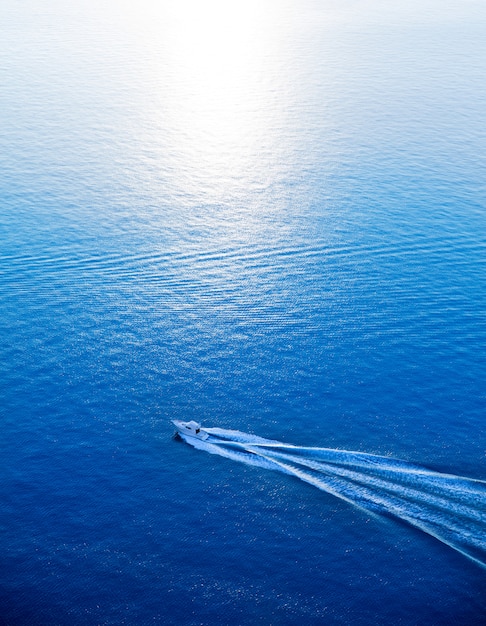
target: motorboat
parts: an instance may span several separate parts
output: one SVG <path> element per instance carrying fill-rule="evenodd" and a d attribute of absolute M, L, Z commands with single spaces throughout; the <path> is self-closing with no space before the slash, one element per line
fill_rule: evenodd
<path fill-rule="evenodd" d="M 178 420 L 172 420 L 177 429 L 178 434 L 185 437 L 185 436 L 194 437 L 199 439 L 204 440 L 208 439 L 209 435 L 201 426 L 198 422 L 194 421 L 190 421 L 186 422 Z"/>

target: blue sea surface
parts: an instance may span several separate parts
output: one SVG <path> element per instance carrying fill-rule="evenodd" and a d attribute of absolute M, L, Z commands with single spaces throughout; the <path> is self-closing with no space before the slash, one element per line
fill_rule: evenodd
<path fill-rule="evenodd" d="M 480 0 L 360 0 L 132 1 L 3 0 L 0 13 L 0 625 L 321 625 L 478 625 L 486 623 L 486 568 L 400 518 L 376 515 L 288 475 L 206 453 L 175 439 L 172 419 L 195 420 L 209 427 L 236 430 L 299 446 L 355 451 L 400 459 L 439 472 L 486 481 L 486 4 Z"/>

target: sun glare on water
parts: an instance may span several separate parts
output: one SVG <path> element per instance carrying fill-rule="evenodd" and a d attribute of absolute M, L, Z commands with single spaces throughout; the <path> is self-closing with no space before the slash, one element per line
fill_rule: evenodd
<path fill-rule="evenodd" d="M 188 0 L 170 4 L 170 9 L 165 13 L 166 27 L 166 45 L 161 60 L 166 81 L 164 116 L 169 116 L 172 135 L 170 139 L 174 154 L 179 160 L 175 167 L 201 192 L 210 195 L 205 199 L 212 201 L 236 192 L 247 184 L 247 178 L 250 173 L 269 165 L 268 159 L 274 159 L 277 149 L 275 136 L 282 123 L 282 74 L 276 66 L 282 37 L 272 19 L 272 4 L 253 1 L 232 3 L 215 0 L 202 3 Z"/>

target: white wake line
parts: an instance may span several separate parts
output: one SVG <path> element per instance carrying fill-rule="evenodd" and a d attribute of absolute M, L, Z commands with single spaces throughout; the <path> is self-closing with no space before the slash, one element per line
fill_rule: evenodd
<path fill-rule="evenodd" d="M 475 557 L 457 545 L 443 537 L 437 534 L 427 525 L 413 517 L 411 517 L 404 512 L 402 508 L 393 505 L 386 501 L 382 504 L 390 513 L 416 527 L 435 538 L 444 544 L 457 551 L 483 568 L 486 568 L 486 563 Z M 368 513 L 372 513 L 378 516 L 380 515 L 372 511 L 342 494 L 331 487 L 324 487 L 321 482 L 303 471 L 295 468 L 285 463 L 264 455 L 261 456 L 280 466 L 289 473 L 293 474 L 300 479 L 313 485 L 322 490 L 326 491 L 339 498 Z"/>
<path fill-rule="evenodd" d="M 183 437 L 187 442 L 199 449 L 256 466 L 283 472 L 298 478 L 376 517 L 389 515 L 405 522 L 440 541 L 482 567 L 486 568 L 486 510 L 486 481 L 433 471 L 402 460 L 359 452 L 336 450 L 325 448 L 300 447 L 265 439 L 240 432 L 220 429 L 208 429 L 212 436 L 206 441 Z"/>
<path fill-rule="evenodd" d="M 255 442 L 221 441 L 222 442 L 212 441 L 215 445 L 238 447 L 260 455 L 260 450 L 253 451 L 252 448 L 283 450 L 293 453 L 305 452 L 313 454 L 317 452 L 331 454 L 336 454 L 339 458 L 332 459 L 326 458 L 325 463 L 341 465 L 345 464 L 362 467 L 371 470 L 376 469 L 409 474 L 413 476 L 437 477 L 441 479 L 447 478 L 457 481 L 464 481 L 486 486 L 486 480 L 471 478 L 453 474 L 434 471 L 418 465 L 390 457 L 368 454 L 364 452 L 353 452 L 337 449 L 314 447 L 308 448 L 273 442 L 265 443 Z"/>
<path fill-rule="evenodd" d="M 285 455 L 273 454 L 265 457 L 271 459 L 280 458 L 283 462 L 288 461 L 292 463 L 348 479 L 354 483 L 368 489 L 375 488 L 386 491 L 400 498 L 412 499 L 426 506 L 434 508 L 465 517 L 476 522 L 486 523 L 486 512 L 481 513 L 462 502 L 452 502 L 444 497 L 434 495 L 438 488 L 436 483 L 429 485 L 422 482 L 418 484 L 397 484 L 390 480 L 386 480 L 381 477 L 371 476 L 367 474 L 363 475 L 351 470 L 341 468 L 324 463 L 301 459 L 286 459 Z"/>

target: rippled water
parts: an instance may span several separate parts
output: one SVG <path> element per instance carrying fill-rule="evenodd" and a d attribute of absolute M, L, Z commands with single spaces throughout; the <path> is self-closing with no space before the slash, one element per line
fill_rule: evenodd
<path fill-rule="evenodd" d="M 396 459 L 359 452 L 323 448 L 295 446 L 232 430 L 217 428 L 197 428 L 196 433 L 184 430 L 195 424 L 175 421 L 179 437 L 195 448 L 251 465 L 285 473 L 300 479 L 355 506 L 379 515 L 388 515 L 417 527 L 467 557 L 480 566 L 486 568 L 486 482 L 428 470 L 418 465 Z"/>
<path fill-rule="evenodd" d="M 201 454 L 173 440 L 172 419 L 192 419 L 303 446 L 350 450 L 400 458 L 437 471 L 485 481 L 486 162 L 485 6 L 483 2 L 294 2 L 111 2 L 5 1 L 0 8 L 0 335 L 2 436 L 0 622 L 8 624 L 296 624 L 485 623 L 485 570 L 420 531 L 390 519 L 379 519 L 289 477 Z"/>

